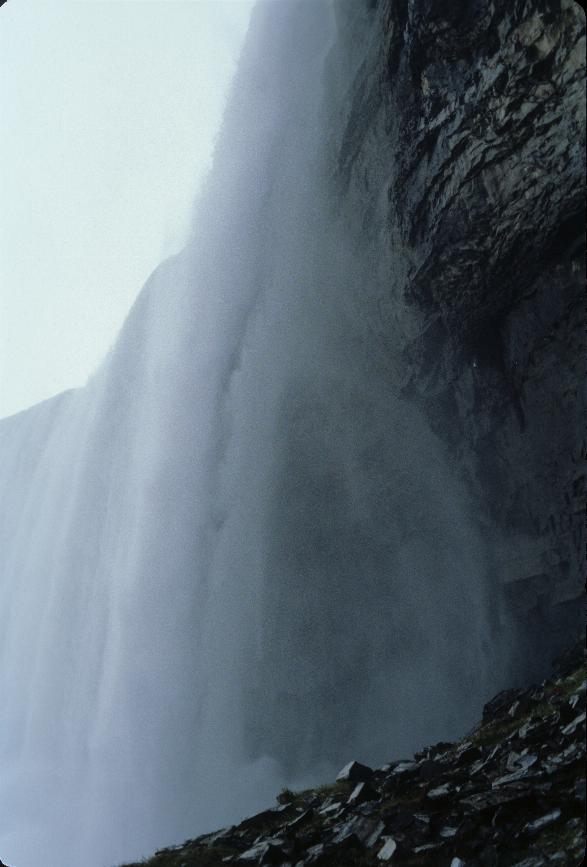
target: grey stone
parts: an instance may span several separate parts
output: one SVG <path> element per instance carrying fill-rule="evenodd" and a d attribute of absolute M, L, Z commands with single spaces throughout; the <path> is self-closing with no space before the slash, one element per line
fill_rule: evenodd
<path fill-rule="evenodd" d="M 538 758 L 536 755 L 528 754 L 519 754 L 512 752 L 508 757 L 506 765 L 507 765 L 508 770 L 514 771 L 518 770 L 525 771 L 537 762 Z"/>
<path fill-rule="evenodd" d="M 339 844 L 352 838 L 359 842 L 364 843 L 373 832 L 376 824 L 373 820 L 360 816 L 353 816 L 347 821 L 335 826 L 332 830 L 333 834 L 331 842 L 335 844 Z"/>
<path fill-rule="evenodd" d="M 441 786 L 431 789 L 426 793 L 426 797 L 430 800 L 438 800 L 446 798 L 452 795 L 455 789 L 450 783 L 446 783 Z"/>
<path fill-rule="evenodd" d="M 569 735 L 573 734 L 578 726 L 586 720 L 586 712 L 582 712 L 571 722 L 562 729 L 562 735 Z"/>
<path fill-rule="evenodd" d="M 365 802 L 366 801 L 374 800 L 379 797 L 377 791 L 366 782 L 361 782 L 354 788 L 348 799 L 347 804 L 350 805 L 356 806 Z"/>
<path fill-rule="evenodd" d="M 555 823 L 561 818 L 561 810 L 557 808 L 535 820 L 526 824 L 524 828 L 525 832 L 530 834 L 534 834 Z"/>
<path fill-rule="evenodd" d="M 418 763 L 414 761 L 401 761 L 396 764 L 392 769 L 389 776 L 397 776 L 409 773 L 415 771 L 418 767 Z"/>
<path fill-rule="evenodd" d="M 377 844 L 385 830 L 385 824 L 381 821 L 377 823 L 377 824 L 370 835 L 366 838 L 365 842 L 366 848 L 371 848 Z"/>
<path fill-rule="evenodd" d="M 388 837 L 382 848 L 379 851 L 377 855 L 378 860 L 383 861 L 390 861 L 396 852 L 398 847 L 396 841 L 392 837 Z"/>
<path fill-rule="evenodd" d="M 350 761 L 339 773 L 336 777 L 337 781 L 362 782 L 369 781 L 373 776 L 373 770 L 367 766 L 355 761 Z"/>
<path fill-rule="evenodd" d="M 526 858 L 523 860 L 515 863 L 514 867 L 545 867 L 547 862 L 540 856 L 536 856 L 534 857 Z"/>
<path fill-rule="evenodd" d="M 283 849 L 283 840 L 276 841 L 266 840 L 257 844 L 240 854 L 237 858 L 237 862 L 265 864 L 269 865 L 278 864 L 285 860 L 285 853 Z"/>
<path fill-rule="evenodd" d="M 303 826 L 307 821 L 309 821 L 314 814 L 314 810 L 310 807 L 309 809 L 303 811 L 296 817 L 286 824 L 289 831 L 293 831 L 297 830 Z"/>

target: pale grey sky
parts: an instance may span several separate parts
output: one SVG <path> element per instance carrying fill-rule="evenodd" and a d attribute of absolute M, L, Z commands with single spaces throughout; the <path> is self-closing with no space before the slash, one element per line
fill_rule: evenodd
<path fill-rule="evenodd" d="M 129 307 L 149 274 L 162 259 L 181 248 L 187 232 L 193 199 L 209 165 L 227 91 L 254 0 L 10 0 L 0 8 L 0 417 L 11 414 L 68 388 L 83 385 L 112 343 Z"/>

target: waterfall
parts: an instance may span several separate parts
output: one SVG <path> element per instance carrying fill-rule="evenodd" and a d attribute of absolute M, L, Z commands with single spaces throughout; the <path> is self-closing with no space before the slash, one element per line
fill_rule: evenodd
<path fill-rule="evenodd" d="M 460 734 L 501 679 L 504 662 L 492 643 L 491 595 L 486 584 L 487 555 L 468 502 L 441 445 L 415 407 L 400 396 L 389 355 L 368 326 L 370 301 L 386 288 L 333 206 L 328 148 L 328 90 L 323 70 L 337 32 L 330 2 L 282 0 L 257 6 L 228 104 L 210 176 L 195 208 L 191 241 L 182 253 L 159 266 L 143 289 L 108 356 L 85 388 L 61 395 L 0 423 L 1 496 L 0 671 L 0 855 L 15 867 L 99 867 L 127 860 L 237 819 L 271 803 L 279 788 L 325 780 L 348 759 L 382 763 L 433 740 Z"/>

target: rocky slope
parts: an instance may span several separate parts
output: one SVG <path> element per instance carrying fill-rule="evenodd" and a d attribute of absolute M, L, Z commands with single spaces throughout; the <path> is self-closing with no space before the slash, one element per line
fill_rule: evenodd
<path fill-rule="evenodd" d="M 315 864 L 348 867 L 383 863 L 443 867 L 538 867 L 549 864 L 573 865 L 582 862 L 584 843 L 585 782 L 584 773 L 585 707 L 585 673 L 581 644 L 559 659 L 553 677 L 532 688 L 503 691 L 485 706 L 482 722 L 458 743 L 438 743 L 406 760 L 397 758 L 376 771 L 351 761 L 333 785 L 298 793 L 283 791 L 277 806 L 245 820 L 241 824 L 158 852 L 145 863 L 152 867 L 214 867 L 226 864 L 269 864 L 298 867 Z"/>
<path fill-rule="evenodd" d="M 571 0 L 337 0 L 339 39 L 331 60 L 333 91 L 344 78 L 340 69 L 351 70 L 351 86 L 339 86 L 332 130 L 343 129 L 331 142 L 332 168 L 340 192 L 335 206 L 346 215 L 352 235 L 379 247 L 383 235 L 390 255 L 379 266 L 386 293 L 371 302 L 370 329 L 402 372 L 403 393 L 423 406 L 434 429 L 449 443 L 454 460 L 477 498 L 480 516 L 494 557 L 494 578 L 534 663 L 533 677 L 543 673 L 551 655 L 580 624 L 584 552 L 584 464 L 582 383 L 585 99 L 585 19 L 581 7 Z"/>

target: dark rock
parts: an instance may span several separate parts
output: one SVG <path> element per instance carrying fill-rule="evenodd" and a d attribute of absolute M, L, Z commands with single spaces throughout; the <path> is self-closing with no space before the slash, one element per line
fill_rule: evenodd
<path fill-rule="evenodd" d="M 380 861 L 387 861 L 391 860 L 396 853 L 398 849 L 397 843 L 392 837 L 388 837 L 383 846 L 377 853 L 377 859 Z"/>
<path fill-rule="evenodd" d="M 371 780 L 374 773 L 372 769 L 356 761 L 352 761 L 343 768 L 336 777 L 337 781 L 364 782 Z"/>
<path fill-rule="evenodd" d="M 406 761 L 401 761 L 394 764 L 391 768 L 389 775 L 391 777 L 397 777 L 401 775 L 417 772 L 418 768 L 418 762 L 408 760 Z"/>
<path fill-rule="evenodd" d="M 509 774 L 499 777 L 491 782 L 492 788 L 497 788 L 501 786 L 507 785 L 517 781 L 522 780 L 528 776 L 528 771 L 525 767 Z"/>
<path fill-rule="evenodd" d="M 466 742 L 456 754 L 455 760 L 457 765 L 470 765 L 481 757 L 483 751 L 477 746 L 473 746 L 470 742 Z"/>
<path fill-rule="evenodd" d="M 380 839 L 386 828 L 385 823 L 381 821 L 379 821 L 374 828 L 371 834 L 364 841 L 367 848 L 371 848 L 377 844 Z"/>
<path fill-rule="evenodd" d="M 534 856 L 515 863 L 514 867 L 544 867 L 547 863 L 542 856 Z"/>
<path fill-rule="evenodd" d="M 455 745 L 450 742 L 442 742 L 442 741 L 425 748 L 421 751 L 415 754 L 415 758 L 419 761 L 442 757 Z"/>
<path fill-rule="evenodd" d="M 171 867 L 178 863 L 198 863 L 198 850 L 205 853 L 204 863 L 280 864 L 284 867 L 328 867 L 384 861 L 444 867 L 464 863 L 466 867 L 510 867 L 517 862 L 578 864 L 582 853 L 584 824 L 582 817 L 585 795 L 583 724 L 578 713 L 562 728 L 558 711 L 552 712 L 553 706 L 568 705 L 568 697 L 578 680 L 576 671 L 567 679 L 545 681 L 540 690 L 518 691 L 516 718 L 501 717 L 510 731 L 504 736 L 491 717 L 475 729 L 475 735 L 443 752 L 423 749 L 419 762 L 392 762 L 387 769 L 374 773 L 371 782 L 358 782 L 346 803 L 342 803 L 335 787 L 327 798 L 321 790 L 291 796 L 291 801 L 280 808 L 264 811 L 236 826 L 161 852 L 155 867 Z M 380 797 L 374 780 L 394 781 L 395 790 Z M 568 850 L 563 859 L 555 841 L 559 832 Z M 548 851 L 541 851 L 547 839 Z M 222 857 L 214 861 L 216 850 Z M 512 707 L 506 701 L 500 707 Z"/>
<path fill-rule="evenodd" d="M 459 803 L 469 810 L 476 812 L 492 809 L 500 805 L 507 804 L 511 804 L 533 798 L 531 786 L 524 784 L 519 784 L 516 786 L 509 786 L 499 789 L 486 791 L 460 799 Z"/>
<path fill-rule="evenodd" d="M 403 361 L 403 394 L 422 409 L 460 467 L 492 537 L 492 586 L 512 615 L 517 639 L 520 680 L 545 677 L 555 652 L 581 631 L 585 529 L 583 525 L 583 416 L 576 386 L 582 375 L 584 240 L 584 15 L 576 2 L 481 0 L 449 3 L 426 0 L 378 0 L 361 19 L 349 1 L 339 4 L 340 33 L 349 30 L 338 60 L 356 71 L 354 80 L 341 89 L 336 117 L 344 121 L 344 130 L 333 138 L 332 157 L 340 187 L 340 208 L 367 242 L 387 235 L 392 264 L 385 272 L 385 292 L 373 302 L 373 317 L 387 346 L 393 341 L 394 357 Z"/>
<path fill-rule="evenodd" d="M 324 859 L 327 853 L 327 849 L 325 845 L 320 843 L 309 848 L 306 853 L 303 863 L 308 865 L 321 863 Z"/>
<path fill-rule="evenodd" d="M 355 787 L 348 799 L 347 804 L 350 806 L 357 806 L 367 801 L 374 800 L 379 798 L 377 791 L 371 787 L 368 783 L 362 782 Z"/>
<path fill-rule="evenodd" d="M 416 820 L 413 813 L 400 807 L 390 811 L 386 811 L 383 815 L 386 830 L 391 831 L 392 833 L 403 831 L 412 825 Z"/>
<path fill-rule="evenodd" d="M 572 646 L 567 648 L 557 655 L 553 661 L 552 666 L 555 673 L 562 677 L 567 677 L 581 667 L 585 667 L 586 660 L 585 656 L 586 652 L 584 640 L 581 639 Z"/>
<path fill-rule="evenodd" d="M 357 842 L 364 843 L 372 835 L 376 828 L 380 823 L 371 819 L 366 818 L 359 815 L 352 817 L 346 821 L 332 828 L 333 836 L 331 842 L 337 844 L 341 843 L 352 838 Z"/>
<path fill-rule="evenodd" d="M 429 781 L 440 778 L 446 771 L 446 768 L 440 761 L 430 760 L 424 760 L 419 764 L 418 771 L 418 777 L 422 780 Z"/>
<path fill-rule="evenodd" d="M 333 797 L 325 800 L 317 811 L 321 815 L 327 815 L 331 817 L 337 816 L 343 808 L 342 800 Z"/>
<path fill-rule="evenodd" d="M 527 823 L 524 827 L 524 831 L 529 834 L 534 834 L 539 832 L 560 820 L 561 816 L 561 810 L 557 808 L 550 812 L 531 822 Z"/>
<path fill-rule="evenodd" d="M 514 752 L 511 752 L 507 759 L 506 765 L 508 770 L 513 771 L 519 770 L 524 771 L 526 770 L 536 763 L 538 759 L 537 756 L 530 754 L 518 754 Z"/>
<path fill-rule="evenodd" d="M 587 716 L 586 712 L 583 712 L 574 718 L 572 722 L 565 726 L 562 730 L 562 735 L 571 735 L 574 733 L 578 726 L 585 722 Z"/>
<path fill-rule="evenodd" d="M 275 809 L 271 808 L 260 812 L 244 820 L 239 827 L 244 828 L 253 828 L 263 826 L 270 820 L 274 818 L 279 808 Z"/>
<path fill-rule="evenodd" d="M 449 783 L 446 783 L 441 786 L 428 790 L 426 794 L 427 799 L 434 801 L 443 800 L 453 796 L 456 788 Z"/>
<path fill-rule="evenodd" d="M 478 863 L 484 867 L 499 867 L 499 855 L 497 846 L 493 845 L 490 845 L 483 848 L 483 849 L 478 856 Z"/>
<path fill-rule="evenodd" d="M 284 850 L 282 840 L 277 839 L 275 840 L 268 840 L 260 842 L 239 855 L 236 860 L 243 863 L 254 863 L 264 865 L 273 865 L 280 864 L 286 860 L 286 853 Z"/>
<path fill-rule="evenodd" d="M 502 691 L 498 694 L 490 701 L 485 704 L 483 708 L 483 720 L 486 721 L 506 714 L 512 706 L 516 699 L 523 694 L 523 689 L 511 689 Z"/>
<path fill-rule="evenodd" d="M 427 854 L 442 849 L 445 844 L 441 842 L 436 843 L 428 843 L 418 846 L 414 847 L 413 852 L 416 855 Z"/>
<path fill-rule="evenodd" d="M 290 831 L 295 831 L 299 829 L 311 819 L 314 814 L 314 810 L 311 808 L 305 810 L 296 817 L 286 824 L 286 828 Z"/>

